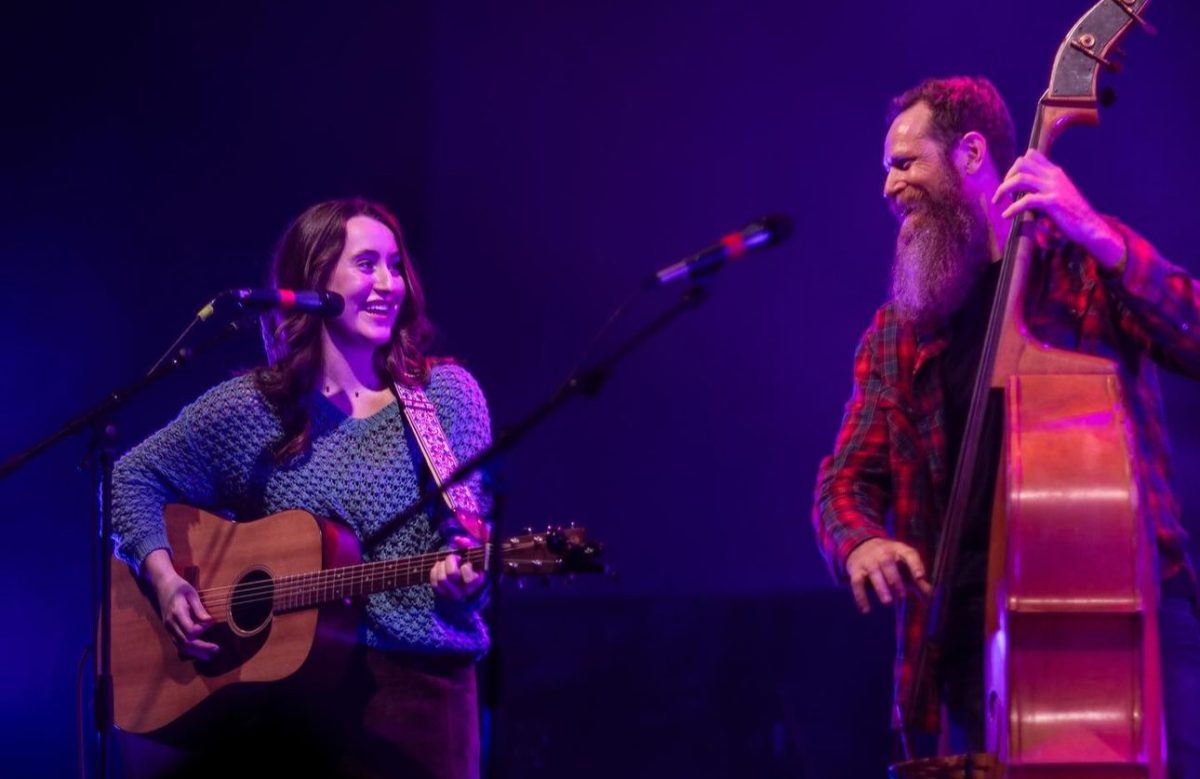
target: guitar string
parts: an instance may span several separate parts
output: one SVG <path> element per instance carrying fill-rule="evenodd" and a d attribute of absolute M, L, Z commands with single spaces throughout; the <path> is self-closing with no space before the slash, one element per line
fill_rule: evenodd
<path fill-rule="evenodd" d="M 297 593 L 334 585 L 343 586 L 379 579 L 384 580 L 399 576 L 410 577 L 423 571 L 442 557 L 442 553 L 434 552 L 413 557 L 397 559 L 393 561 L 381 561 L 292 575 L 244 586 L 230 585 L 208 588 L 199 591 L 200 599 L 217 607 L 232 603 L 240 605 L 269 599 L 273 591 L 275 598 L 288 597 Z M 481 563 L 484 551 L 479 547 L 462 552 L 467 562 Z"/>
<path fill-rule="evenodd" d="M 270 581 L 254 585 L 234 594 L 217 597 L 210 595 L 214 589 L 230 589 L 230 587 L 214 588 L 200 592 L 206 608 L 222 610 L 228 606 L 239 606 L 261 602 L 272 601 L 282 608 L 310 607 L 319 603 L 303 601 L 302 595 L 318 595 L 318 602 L 329 602 L 345 595 L 331 596 L 327 591 L 331 588 L 345 592 L 363 584 L 388 583 L 378 589 L 393 589 L 417 583 L 424 578 L 425 565 L 419 563 L 439 559 L 439 554 L 404 559 L 404 566 L 397 565 L 393 568 L 373 568 L 380 563 L 375 563 L 285 577 L 276 581 L 285 583 L 272 589 Z M 474 548 L 463 553 L 469 562 L 483 562 L 484 549 Z M 330 573 L 354 568 L 349 576 L 330 577 Z M 382 561 L 391 565 L 399 561 Z M 406 579 L 403 583 L 397 584 L 397 579 Z M 415 577 L 418 581 L 406 581 Z"/>
<path fill-rule="evenodd" d="M 363 584 L 374 587 L 387 582 L 373 591 L 396 589 L 418 583 L 424 578 L 425 566 L 416 564 L 422 557 L 407 558 L 403 567 L 373 569 L 378 563 L 343 567 L 347 569 L 358 568 L 349 576 L 329 577 L 330 572 L 344 570 L 338 569 L 284 577 L 275 582 L 285 582 L 272 593 L 271 581 L 245 588 L 232 595 L 212 596 L 213 591 L 219 589 L 235 589 L 228 586 L 203 590 L 200 594 L 206 607 L 220 611 L 228 607 L 271 601 L 282 610 L 311 607 L 347 596 L 329 594 L 330 587 L 343 593 Z M 467 555 L 467 562 L 482 562 L 483 549 L 473 549 Z M 317 595 L 317 601 L 304 601 L 303 595 Z M 438 559 L 439 555 L 429 555 L 432 560 Z M 396 561 L 383 561 L 390 564 Z"/>
<path fill-rule="evenodd" d="M 250 585 L 228 585 L 201 590 L 198 594 L 207 607 L 220 609 L 228 605 L 243 605 L 270 600 L 280 601 L 307 593 L 314 593 L 331 588 L 345 590 L 369 582 L 403 578 L 408 579 L 423 573 L 428 566 L 442 558 L 442 553 L 432 553 L 393 561 L 382 561 L 289 576 Z M 481 547 L 463 551 L 466 562 L 483 563 L 484 551 Z"/>
<path fill-rule="evenodd" d="M 247 585 L 223 585 L 200 590 L 198 594 L 214 597 L 221 593 L 236 590 L 250 592 L 259 589 L 270 589 L 277 586 L 278 582 L 293 582 L 305 577 L 316 578 L 350 574 L 360 574 L 372 569 L 380 570 L 385 569 L 403 570 L 407 568 L 413 570 L 419 570 L 441 559 L 443 554 L 439 552 L 392 560 L 385 560 L 320 570 L 274 578 L 258 583 Z M 473 548 L 463 552 L 472 562 L 483 548 Z"/>
<path fill-rule="evenodd" d="M 290 597 L 300 591 L 325 589 L 331 586 L 353 586 L 378 579 L 382 580 L 412 577 L 423 573 L 428 566 L 442 558 L 442 551 L 393 560 L 387 560 L 291 575 L 247 585 L 226 585 L 200 590 L 198 595 L 219 607 L 229 602 L 256 602 L 249 597 L 275 592 L 279 597 Z M 484 547 L 472 547 L 461 552 L 467 563 L 484 563 Z M 511 543 L 507 548 L 520 546 Z M 506 555 L 511 562 L 511 555 Z"/>
<path fill-rule="evenodd" d="M 219 610 L 229 606 L 242 606 L 260 602 L 272 601 L 280 608 L 291 608 L 307 605 L 317 605 L 317 603 L 307 601 L 307 597 L 315 596 L 317 602 L 332 600 L 345 596 L 341 593 L 353 594 L 361 585 L 379 583 L 379 589 L 392 589 L 419 583 L 424 579 L 424 567 L 399 569 L 374 573 L 361 573 L 335 578 L 310 578 L 306 580 L 288 581 L 273 591 L 269 586 L 258 592 L 239 592 L 221 597 L 204 599 L 206 603 Z"/>
<path fill-rule="evenodd" d="M 406 566 L 417 570 L 442 558 L 441 553 L 426 553 L 412 557 L 378 561 L 284 576 L 251 585 L 222 585 L 201 590 L 198 594 L 214 596 L 223 591 L 230 591 L 241 588 L 243 592 L 261 588 L 269 589 L 282 581 L 293 581 L 303 577 L 318 577 L 334 575 L 339 572 L 345 574 L 372 568 L 394 568 L 401 569 Z"/>

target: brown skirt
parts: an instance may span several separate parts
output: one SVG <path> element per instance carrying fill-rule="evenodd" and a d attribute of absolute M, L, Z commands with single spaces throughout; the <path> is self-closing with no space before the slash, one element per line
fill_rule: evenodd
<path fill-rule="evenodd" d="M 118 734 L 121 766 L 129 779 L 212 776 L 241 777 L 288 774 L 339 777 L 398 777 L 418 779 L 477 779 L 479 775 L 479 714 L 474 663 L 470 658 L 383 652 L 363 647 L 357 648 L 348 671 L 333 691 L 317 692 L 277 685 L 172 745 L 128 734 Z"/>

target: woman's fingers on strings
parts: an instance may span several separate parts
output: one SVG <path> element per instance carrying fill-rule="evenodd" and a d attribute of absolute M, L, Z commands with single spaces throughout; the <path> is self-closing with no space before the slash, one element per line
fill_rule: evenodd
<path fill-rule="evenodd" d="M 211 624 L 213 620 L 212 616 L 205 608 L 198 594 L 193 590 L 187 594 L 187 601 L 194 619 L 206 626 Z"/>
<path fill-rule="evenodd" d="M 436 593 L 444 597 L 459 600 L 463 600 L 472 588 L 471 584 L 478 579 L 478 575 L 473 570 L 468 563 L 460 567 L 457 555 L 449 554 L 432 567 L 430 577 L 430 582 Z"/>

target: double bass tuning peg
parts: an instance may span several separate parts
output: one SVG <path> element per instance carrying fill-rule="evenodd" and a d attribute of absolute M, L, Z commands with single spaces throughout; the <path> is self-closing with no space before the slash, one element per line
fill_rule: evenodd
<path fill-rule="evenodd" d="M 1138 0 L 1114 0 L 1114 2 L 1142 27 L 1141 28 L 1151 35 L 1157 35 L 1157 28 L 1146 20 L 1134 7 Z"/>
<path fill-rule="evenodd" d="M 1110 71 L 1117 72 L 1121 71 L 1121 64 L 1111 59 L 1107 59 L 1096 51 L 1098 47 L 1096 37 L 1090 33 L 1084 33 L 1070 40 L 1071 47 L 1095 61 Z"/>

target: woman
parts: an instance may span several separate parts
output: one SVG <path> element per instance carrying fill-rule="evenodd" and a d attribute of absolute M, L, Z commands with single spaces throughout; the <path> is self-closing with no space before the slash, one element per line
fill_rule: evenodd
<path fill-rule="evenodd" d="M 269 366 L 214 387 L 118 462 L 114 479 L 115 529 L 118 556 L 134 567 L 156 599 L 165 627 L 183 655 L 206 661 L 219 649 L 204 633 L 214 622 L 194 589 L 174 568 L 162 521 L 163 505 L 178 501 L 244 521 L 295 508 L 344 522 L 363 540 L 407 509 L 422 491 L 428 473 L 397 401 L 392 382 L 423 387 L 460 463 L 491 442 L 486 402 L 475 380 L 462 367 L 426 356 L 431 332 L 420 287 L 395 217 L 379 204 L 351 198 L 320 203 L 306 210 L 285 231 L 275 251 L 270 281 L 280 288 L 329 290 L 345 298 L 344 312 L 328 320 L 297 312 L 274 313 L 262 323 Z M 484 578 L 449 552 L 429 571 L 429 584 L 368 596 L 353 662 L 337 701 L 265 702 L 262 709 L 226 729 L 265 755 L 264 741 L 285 738 L 298 767 L 326 775 L 478 777 L 478 727 L 474 663 L 487 649 L 488 637 L 479 611 Z M 448 550 L 469 542 L 458 522 L 425 513 L 394 529 L 365 556 L 384 559 Z M 201 773 L 206 750 L 191 750 L 188 769 Z M 268 768 L 279 771 L 283 755 L 274 755 Z"/>

